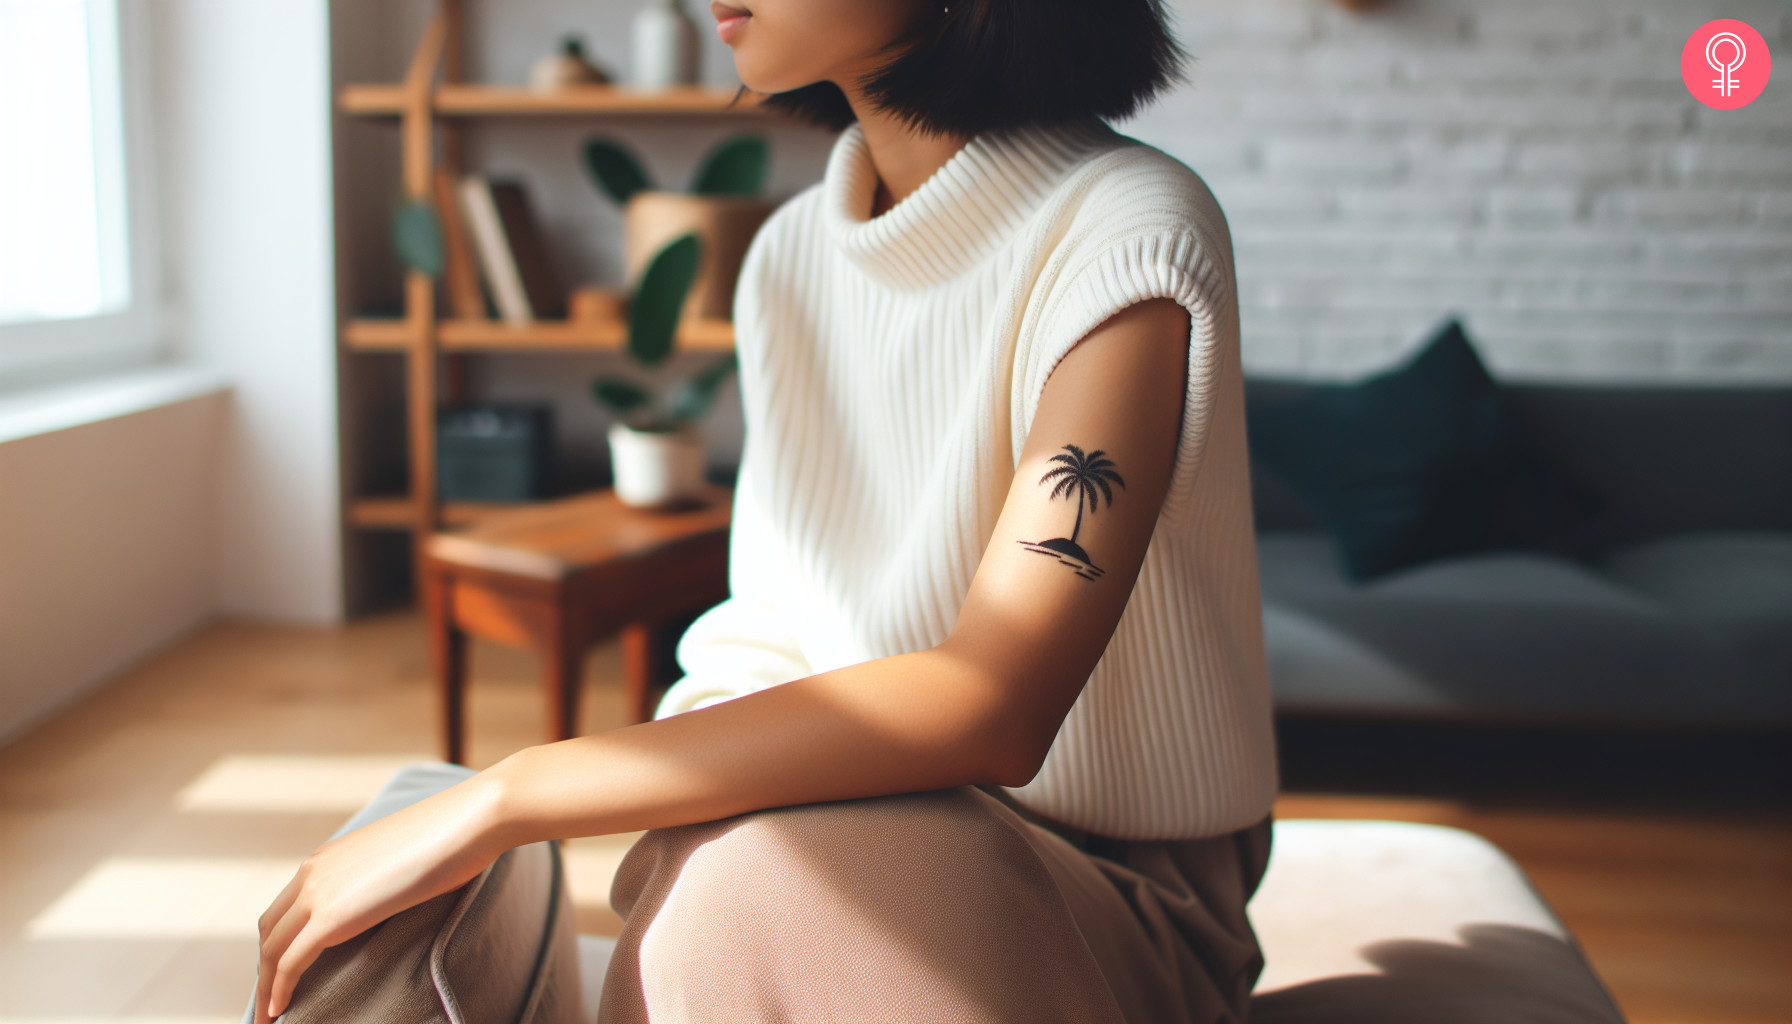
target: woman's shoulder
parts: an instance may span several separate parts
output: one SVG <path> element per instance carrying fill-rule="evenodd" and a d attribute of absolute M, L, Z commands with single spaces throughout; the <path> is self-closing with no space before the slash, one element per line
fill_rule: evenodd
<path fill-rule="evenodd" d="M 1134 292 L 1171 269 L 1201 283 L 1202 290 L 1225 285 L 1233 278 L 1233 248 L 1225 213 L 1200 173 L 1154 145 L 1122 136 L 1123 143 L 1094 156 L 1061 183 L 1051 205 L 1056 212 L 1046 227 L 1054 239 L 1042 268 L 1057 285 L 1056 292 Z"/>
<path fill-rule="evenodd" d="M 1119 144 L 1092 157 L 1064 182 L 1059 191 L 1073 215 L 1072 233 L 1086 235 L 1085 241 L 1148 237 L 1194 236 L 1210 243 L 1230 243 L 1227 224 L 1221 205 L 1200 175 L 1181 160 L 1147 143 L 1121 135 Z"/>
<path fill-rule="evenodd" d="M 1047 304 L 1076 303 L 1121 304 L 1135 293 L 1160 293 L 1169 279 L 1189 281 L 1198 293 L 1211 299 L 1234 280 L 1232 243 L 1226 219 L 1217 199 L 1197 172 L 1168 153 L 1138 140 L 1121 137 L 1121 144 L 1090 158 L 1060 185 L 1053 206 L 1058 212 L 1045 227 L 1053 236 L 1042 271 L 1053 284 Z"/>

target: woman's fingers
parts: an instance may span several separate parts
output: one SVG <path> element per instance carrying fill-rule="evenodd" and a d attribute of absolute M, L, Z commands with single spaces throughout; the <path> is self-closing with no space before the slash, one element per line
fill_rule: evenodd
<path fill-rule="evenodd" d="M 331 942 L 313 918 L 297 935 L 279 958 L 275 974 L 270 989 L 268 1012 L 270 1019 L 285 1011 L 301 977 Z"/>
<path fill-rule="evenodd" d="M 269 1009 L 276 983 L 279 979 L 280 967 L 291 944 L 309 922 L 309 913 L 293 907 L 265 931 L 260 950 L 255 1005 L 255 1024 L 268 1024 L 279 1012 Z M 290 998 L 291 986 L 286 991 Z"/>
<path fill-rule="evenodd" d="M 272 945 L 274 934 L 282 922 L 293 916 L 290 912 L 303 888 L 306 872 L 302 866 L 258 919 L 259 953 L 256 990 L 253 1007 L 253 1024 L 267 1024 L 272 1019 L 265 1013 L 274 973 L 273 966 L 281 952 Z"/>
<path fill-rule="evenodd" d="M 272 978 L 272 972 L 266 968 L 258 965 L 257 979 L 252 1010 L 252 1024 L 269 1024 L 270 1019 L 266 1013 Z"/>

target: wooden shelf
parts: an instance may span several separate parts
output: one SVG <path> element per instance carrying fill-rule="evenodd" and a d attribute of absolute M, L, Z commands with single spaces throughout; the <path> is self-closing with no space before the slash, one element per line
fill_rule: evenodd
<path fill-rule="evenodd" d="M 520 506 L 437 501 L 438 409 L 466 400 L 468 361 L 459 357 L 477 353 L 620 352 L 626 347 L 627 325 L 624 301 L 618 294 L 582 289 L 569 297 L 569 318 L 521 324 L 478 318 L 437 319 L 439 308 L 481 314 L 471 263 L 452 260 L 443 282 L 414 269 L 405 276 L 403 314 L 389 319 L 355 319 L 341 325 L 342 346 L 349 352 L 396 353 L 403 362 L 404 415 L 408 470 L 400 494 L 345 498 L 342 519 L 353 528 L 406 531 L 417 544 L 438 529 L 474 523 L 493 512 Z M 580 86 L 552 92 L 461 81 L 466 29 L 465 0 L 437 0 L 437 12 L 426 26 L 401 82 L 347 85 L 336 95 L 337 109 L 349 116 L 388 119 L 396 123 L 403 194 L 410 200 L 438 203 L 464 171 L 465 136 L 480 118 L 513 117 L 757 118 L 769 112 L 759 97 L 730 88 L 683 87 L 651 92 L 619 86 Z M 731 322 L 701 319 L 681 324 L 675 346 L 680 349 L 722 354 L 735 344 Z"/>
<path fill-rule="evenodd" d="M 757 96 L 743 93 L 736 102 L 736 90 L 692 86 L 656 91 L 641 91 L 618 86 L 599 85 L 571 87 L 547 94 L 520 87 L 445 83 L 433 89 L 430 108 L 436 116 L 454 118 L 485 117 L 680 115 L 711 116 L 758 116 L 765 113 Z M 346 85 L 339 94 L 340 109 L 353 116 L 398 117 L 406 110 L 404 86 L 397 84 Z"/>
<path fill-rule="evenodd" d="M 445 320 L 436 327 L 441 350 L 453 353 L 525 351 L 621 351 L 626 341 L 626 327 L 620 320 L 568 321 L 542 321 L 520 326 L 492 320 Z M 409 348 L 413 332 L 405 320 L 351 320 L 343 329 L 343 341 L 351 350 L 401 352 Z M 676 343 L 679 350 L 726 351 L 734 347 L 733 323 L 721 320 L 695 320 L 681 326 Z"/>
<path fill-rule="evenodd" d="M 400 530 L 412 530 L 418 519 L 416 504 L 407 496 L 384 496 L 354 499 L 349 503 L 347 517 L 350 523 L 362 528 Z M 471 525 L 494 513 L 529 506 L 534 503 L 485 503 L 453 502 L 442 505 L 442 521 L 445 526 L 456 527 Z"/>

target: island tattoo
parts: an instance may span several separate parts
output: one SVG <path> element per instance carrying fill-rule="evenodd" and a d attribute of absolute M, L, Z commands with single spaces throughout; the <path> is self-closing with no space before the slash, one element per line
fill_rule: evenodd
<path fill-rule="evenodd" d="M 1114 468 L 1115 462 L 1104 457 L 1106 451 L 1098 449 L 1086 454 L 1077 445 L 1063 445 L 1068 454 L 1056 454 L 1051 461 L 1059 463 L 1040 478 L 1040 485 L 1056 480 L 1047 501 L 1063 496 L 1072 496 L 1078 509 L 1070 538 L 1055 538 L 1038 542 L 1018 541 L 1030 551 L 1054 557 L 1072 568 L 1079 577 L 1092 581 L 1105 573 L 1094 565 L 1083 548 L 1076 543 L 1083 516 L 1085 499 L 1091 514 L 1098 510 L 1102 497 L 1112 506 L 1113 496 L 1109 481 L 1124 488 L 1124 481 Z"/>

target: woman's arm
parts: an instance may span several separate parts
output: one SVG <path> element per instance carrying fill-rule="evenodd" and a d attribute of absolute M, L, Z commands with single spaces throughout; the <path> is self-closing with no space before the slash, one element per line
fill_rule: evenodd
<path fill-rule="evenodd" d="M 1094 330 L 1065 356 L 1046 384 L 1009 494 L 950 636 L 936 647 L 832 670 L 655 722 L 526 749 L 454 788 L 320 847 L 263 918 L 262 983 L 257 1013 L 282 1012 L 298 977 L 322 949 L 472 877 L 505 849 L 544 839 L 624 832 L 710 820 L 765 808 L 990 783 L 1019 786 L 1036 774 L 1059 728 L 1109 641 L 1132 590 L 1168 485 L 1182 415 L 1190 325 L 1186 310 L 1160 298 L 1129 307 Z"/>
<path fill-rule="evenodd" d="M 762 808 L 987 783 L 1021 786 L 1036 773 L 1065 716 L 1100 657 L 1127 603 L 1168 483 L 1183 403 L 1189 326 L 1187 312 L 1170 300 L 1155 300 L 1122 311 L 1075 346 L 1048 378 L 1012 488 L 949 638 L 935 647 L 824 672 L 661 721 L 524 750 L 493 768 L 502 847 L 563 836 L 604 834 L 715 819 Z M 1041 484 L 1069 444 L 1110 463 L 1091 484 L 1100 508 L 1091 512 L 1084 489 L 1071 482 L 1074 498 L 1052 492 L 1068 473 Z M 1104 573 L 1093 580 L 1025 543 L 1069 537 L 1075 528 L 1078 544 Z"/>

